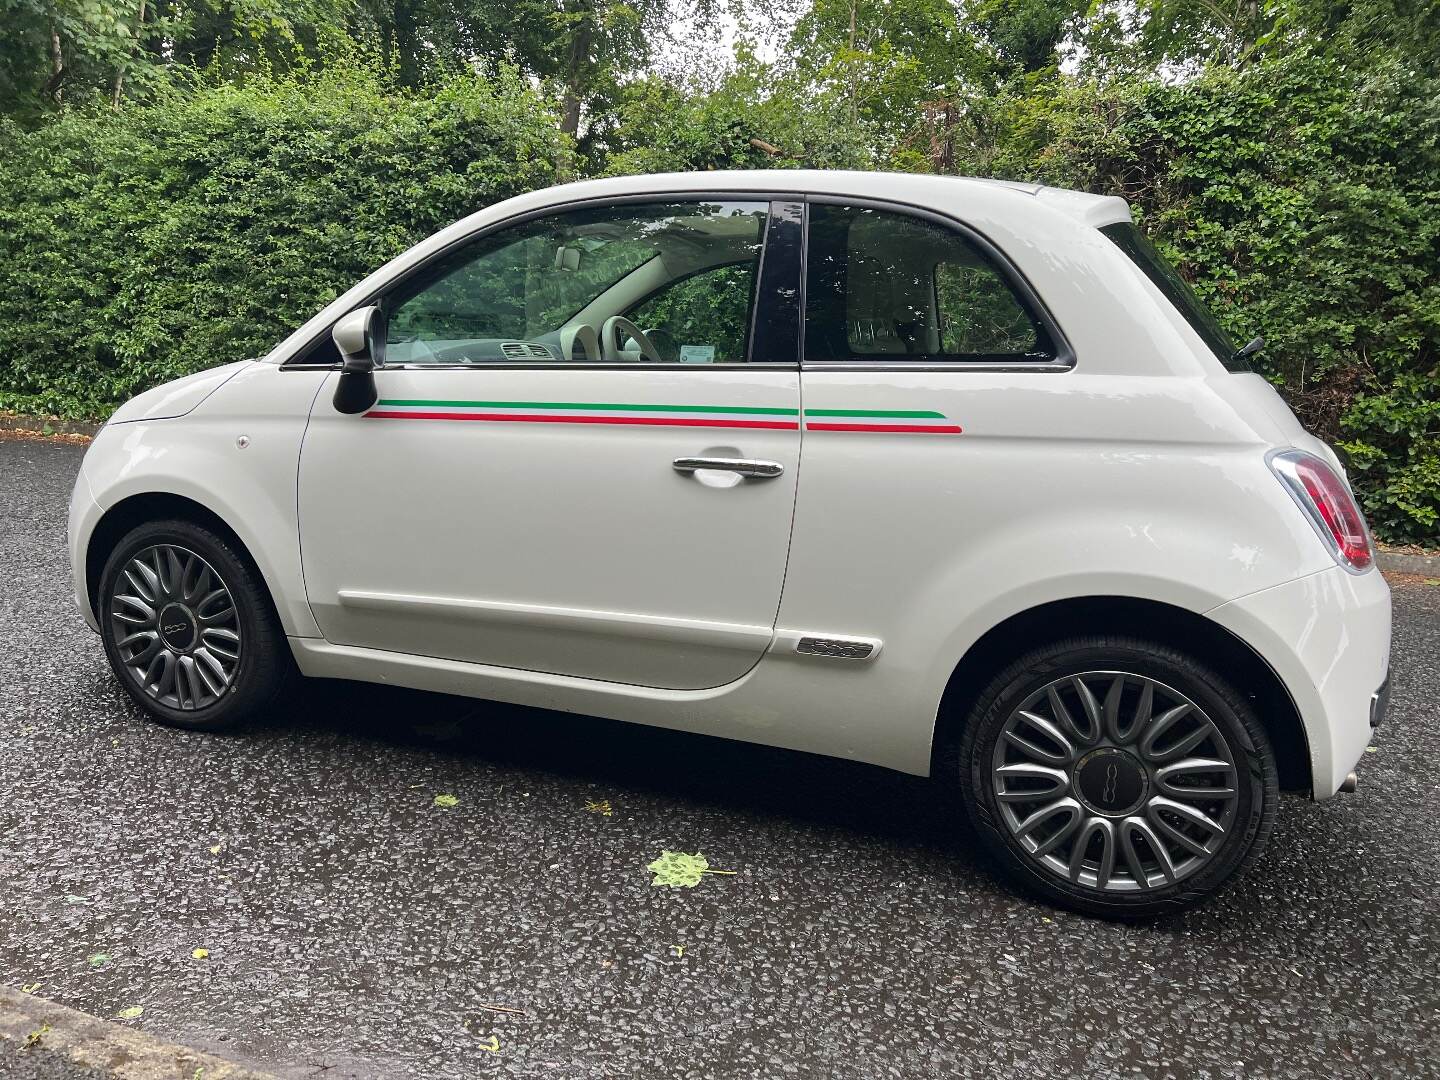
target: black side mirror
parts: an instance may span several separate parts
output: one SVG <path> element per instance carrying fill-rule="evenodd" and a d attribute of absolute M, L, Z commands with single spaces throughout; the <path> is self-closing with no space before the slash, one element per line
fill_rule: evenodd
<path fill-rule="evenodd" d="M 383 365 L 386 334 L 384 314 L 378 306 L 367 306 L 351 312 L 336 322 L 331 334 L 343 361 L 333 400 L 335 409 L 344 414 L 358 414 L 370 409 L 378 398 L 373 371 Z"/>

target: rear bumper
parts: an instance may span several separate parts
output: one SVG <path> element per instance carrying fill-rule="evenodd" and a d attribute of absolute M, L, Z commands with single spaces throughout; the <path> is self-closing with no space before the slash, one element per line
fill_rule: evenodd
<path fill-rule="evenodd" d="M 1232 601 L 1209 612 L 1207 616 L 1247 642 L 1275 670 L 1297 707 L 1308 737 L 1313 797 L 1324 800 L 1335 794 L 1363 754 L 1387 704 L 1392 605 L 1388 587 L 1378 570 L 1356 575 L 1337 567 Z"/>

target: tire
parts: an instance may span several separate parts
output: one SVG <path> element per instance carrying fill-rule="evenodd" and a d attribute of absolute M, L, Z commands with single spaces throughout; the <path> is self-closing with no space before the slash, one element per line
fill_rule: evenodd
<path fill-rule="evenodd" d="M 234 542 L 185 519 L 145 523 L 128 532 L 111 552 L 102 571 L 96 610 L 105 651 L 115 676 L 133 700 L 159 723 L 192 730 L 219 731 L 252 719 L 269 708 L 291 680 L 294 662 L 268 593 L 257 570 Z"/>
<path fill-rule="evenodd" d="M 979 837 L 1010 880 L 1046 900 L 1085 914 L 1135 920 L 1180 911 L 1207 899 L 1246 870 L 1261 853 L 1272 829 L 1278 802 L 1278 767 L 1266 732 L 1245 696 L 1207 666 L 1167 646 L 1130 637 L 1094 634 L 1037 647 L 1002 670 L 979 695 L 963 726 L 957 753 L 961 799 Z"/>

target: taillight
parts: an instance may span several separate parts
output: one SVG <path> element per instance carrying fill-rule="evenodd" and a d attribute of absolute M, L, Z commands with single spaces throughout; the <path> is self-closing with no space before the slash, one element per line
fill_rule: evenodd
<path fill-rule="evenodd" d="M 1374 554 L 1370 536 L 1362 514 L 1345 482 L 1323 459 L 1299 449 L 1271 454 L 1269 464 L 1341 565 L 1357 572 L 1366 570 L 1373 564 Z"/>

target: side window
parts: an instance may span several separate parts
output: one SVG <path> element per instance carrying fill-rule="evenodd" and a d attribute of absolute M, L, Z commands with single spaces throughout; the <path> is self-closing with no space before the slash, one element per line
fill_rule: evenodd
<path fill-rule="evenodd" d="M 629 204 L 584 208 L 534 219 L 493 232 L 429 264 L 381 300 L 388 318 L 387 363 L 422 364 L 589 362 L 617 363 L 680 359 L 704 363 L 744 361 L 750 294 L 765 235 L 768 208 L 764 202 L 709 202 Z M 624 316 L 657 334 L 638 338 L 612 320 Z M 710 277 L 718 270 L 730 275 L 722 280 Z M 738 306 L 730 288 L 740 288 Z"/>
<path fill-rule="evenodd" d="M 969 238 L 937 224 L 905 214 L 859 207 L 812 204 L 809 211 L 806 300 L 806 359 L 815 362 L 991 362 L 1048 360 L 1054 356 L 1049 336 L 995 263 Z"/>
<path fill-rule="evenodd" d="M 713 267 L 667 285 L 631 309 L 627 315 L 655 345 L 666 363 L 722 363 L 743 362 L 746 358 L 746 342 L 755 289 L 757 265 L 753 259 L 743 263 Z"/>

